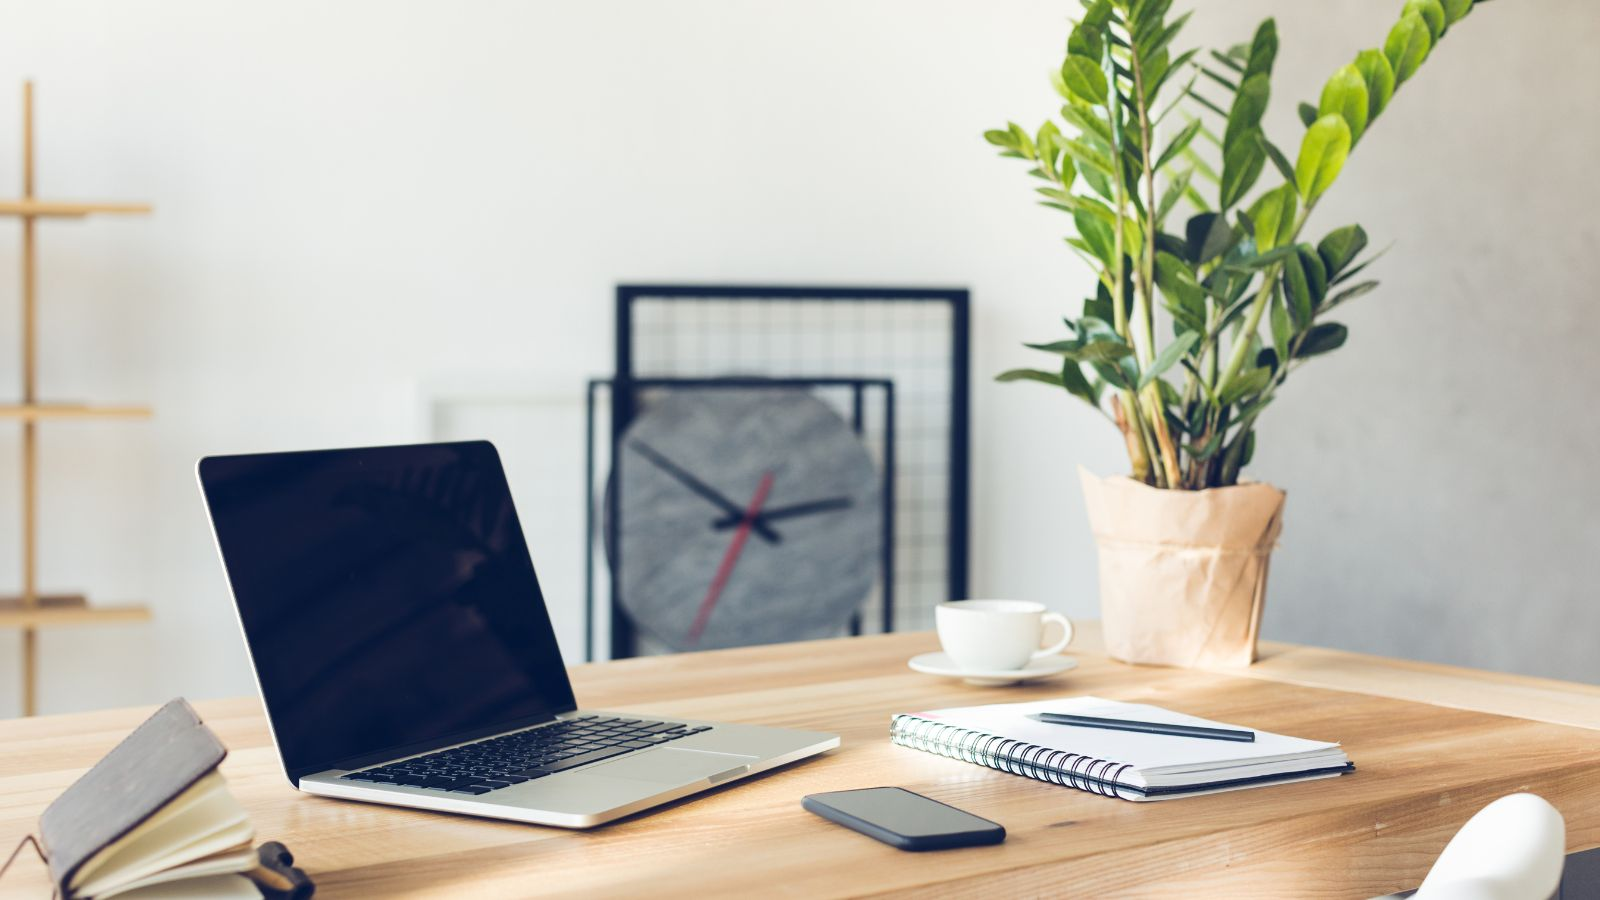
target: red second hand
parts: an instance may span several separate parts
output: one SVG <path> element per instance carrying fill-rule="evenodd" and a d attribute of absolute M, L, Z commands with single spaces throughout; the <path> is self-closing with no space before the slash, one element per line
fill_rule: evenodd
<path fill-rule="evenodd" d="M 716 572 L 706 595 L 689 630 L 689 637 L 692 642 L 698 642 L 740 555 L 755 521 L 771 489 L 774 479 L 774 472 L 766 471 L 762 478 Z"/>

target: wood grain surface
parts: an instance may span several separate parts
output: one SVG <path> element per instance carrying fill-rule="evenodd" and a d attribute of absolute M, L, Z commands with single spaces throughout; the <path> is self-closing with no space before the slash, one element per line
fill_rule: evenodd
<path fill-rule="evenodd" d="M 1241 673 L 1124 666 L 1100 656 L 1097 630 L 1088 622 L 1071 651 L 1083 664 L 1068 675 L 1026 686 L 981 689 L 910 672 L 905 660 L 937 645 L 931 633 L 853 638 L 586 665 L 571 670 L 582 706 L 837 731 L 844 745 L 831 753 L 586 833 L 309 797 L 291 789 L 278 768 L 259 706 L 253 698 L 202 702 L 197 707 L 231 750 L 223 771 L 254 817 L 259 838 L 284 840 L 318 883 L 318 897 L 723 896 L 1101 896 L 1370 897 L 1416 885 L 1451 834 L 1482 805 L 1504 794 L 1529 789 L 1551 800 L 1567 818 L 1569 852 L 1600 845 L 1600 693 L 1593 687 L 1269 644 L 1259 665 Z M 1359 771 L 1337 779 L 1147 804 L 1119 801 L 1039 783 L 888 744 L 892 713 L 958 705 L 1088 694 L 1149 703 L 1255 728 L 1343 742 Z M 6 851 L 31 828 L 45 805 L 150 712 L 150 707 L 0 722 L 0 842 Z M 1000 846 L 921 854 L 897 851 L 804 812 L 799 799 L 806 793 L 878 785 L 900 785 L 1005 824 L 1009 839 Z M 0 898 L 48 896 L 42 864 L 26 859 L 0 885 Z"/>

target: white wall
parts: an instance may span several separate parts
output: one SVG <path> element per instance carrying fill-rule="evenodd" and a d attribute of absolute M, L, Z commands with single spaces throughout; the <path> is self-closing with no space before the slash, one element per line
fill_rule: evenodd
<path fill-rule="evenodd" d="M 89 587 L 100 600 L 147 599 L 157 616 L 149 626 L 49 632 L 42 638 L 46 711 L 247 692 L 250 678 L 191 476 L 201 453 L 408 440 L 424 435 L 419 398 L 441 379 L 505 381 L 576 399 L 584 378 L 609 368 L 611 286 L 625 280 L 969 284 L 975 299 L 975 590 L 1045 600 L 1076 616 L 1094 614 L 1094 561 L 1072 468 L 1119 469 L 1118 440 L 1092 414 L 1038 388 L 991 385 L 988 374 L 1027 360 L 1016 342 L 1048 335 L 1085 289 L 1086 272 L 1060 245 L 1061 219 L 1030 204 L 1028 179 L 978 138 L 1007 117 L 1033 124 L 1054 105 L 1045 75 L 1061 49 L 1071 2 L 879 0 L 513 2 L 0 2 L 0 124 L 18 120 L 12 82 L 37 77 L 42 190 L 53 195 L 154 200 L 155 217 L 44 226 L 43 384 L 51 397 L 152 402 L 159 414 L 147 424 L 59 424 L 46 428 L 43 569 L 47 588 Z M 1265 420 L 1255 474 L 1289 488 L 1288 528 L 1272 574 L 1268 636 L 1593 681 L 1600 678 L 1593 554 L 1600 545 L 1600 420 L 1586 402 L 1599 385 L 1594 155 L 1600 12 L 1584 0 L 1521 0 L 1485 5 L 1453 33 L 1365 142 L 1317 216 L 1326 227 L 1360 218 L 1378 244 L 1398 243 L 1376 270 L 1386 287 L 1350 311 L 1351 345 L 1300 374 Z M 1399 2 L 1212 0 L 1196 16 L 1189 39 L 1221 46 L 1243 38 L 1275 6 L 1283 39 L 1272 124 L 1291 146 L 1292 101 L 1313 96 L 1331 68 L 1383 37 Z M 15 394 L 15 289 L 0 283 L 0 397 Z M 16 710 L 15 636 L 0 635 L 0 715 Z M 16 546 L 16 492 L 0 492 L 0 549 Z M 0 272 L 16 272 L 15 224 L 0 225 Z M 19 171 L 14 127 L 0 131 L 0 173 Z M 15 472 L 17 439 L 1 435 L 0 473 Z M 0 586 L 17 582 L 15 553 L 0 554 Z M 549 509 L 576 532 L 577 508 Z M 575 616 L 577 596 L 560 596 L 561 617 Z"/>

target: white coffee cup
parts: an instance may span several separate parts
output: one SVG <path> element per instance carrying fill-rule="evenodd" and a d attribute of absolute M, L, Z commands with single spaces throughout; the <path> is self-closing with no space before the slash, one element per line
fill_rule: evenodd
<path fill-rule="evenodd" d="M 1056 655 L 1069 645 L 1073 636 L 1073 626 L 1065 616 L 1047 610 L 1043 604 L 1027 601 L 996 599 L 976 599 L 941 603 L 936 608 L 937 633 L 944 652 L 961 668 L 976 671 L 1012 671 L 1021 669 L 1034 659 Z M 1064 632 L 1059 640 L 1049 646 L 1041 648 L 1046 623 L 1057 623 Z"/>

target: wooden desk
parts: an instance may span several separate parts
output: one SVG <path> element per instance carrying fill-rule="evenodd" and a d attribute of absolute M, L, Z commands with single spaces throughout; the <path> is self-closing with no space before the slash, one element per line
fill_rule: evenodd
<path fill-rule="evenodd" d="M 1600 688 L 1272 644 L 1249 672 L 1205 672 L 1131 667 L 1105 660 L 1091 625 L 1071 651 L 1083 664 L 1067 676 L 1025 687 L 978 689 L 909 672 L 904 660 L 936 645 L 931 634 L 893 635 L 633 660 L 577 667 L 573 674 L 581 704 L 591 707 L 766 723 L 840 732 L 845 744 L 828 755 L 590 832 L 572 832 L 315 798 L 292 790 L 280 773 L 255 699 L 199 702 L 200 711 L 232 750 L 223 770 L 255 818 L 259 837 L 284 840 L 319 883 L 318 897 L 377 896 L 824 896 L 872 893 L 924 896 L 1092 896 L 1369 897 L 1416 885 L 1450 835 L 1476 810 L 1499 795 L 1530 789 L 1554 803 L 1567 818 L 1569 851 L 1600 845 Z M 1359 771 L 1338 779 L 1150 804 L 1122 802 L 1046 785 L 891 745 L 886 738 L 890 714 L 942 706 L 1032 699 L 1080 693 L 1158 704 L 1217 719 L 1345 744 Z M 151 711 L 141 708 L 0 722 L 0 845 L 8 851 L 51 799 Z M 928 854 L 903 854 L 801 811 L 805 793 L 885 784 L 903 786 L 1005 823 L 1010 836 L 1004 845 Z M 41 865 L 26 859 L 0 886 L 0 897 L 47 896 Z"/>

